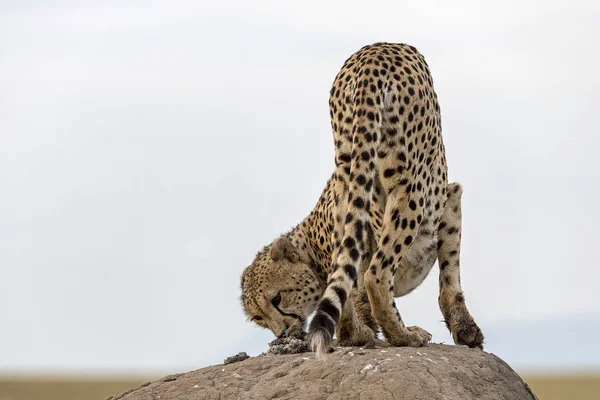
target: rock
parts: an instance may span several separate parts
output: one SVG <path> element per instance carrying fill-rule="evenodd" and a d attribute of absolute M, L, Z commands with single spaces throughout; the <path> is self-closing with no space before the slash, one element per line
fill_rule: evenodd
<path fill-rule="evenodd" d="M 234 364 L 213 366 L 181 374 L 172 375 L 130 391 L 109 398 L 108 400 L 137 400 L 158 399 L 162 400 L 235 399 L 399 399 L 428 400 L 432 399 L 459 400 L 483 399 L 488 400 L 520 400 L 537 399 L 528 387 L 512 368 L 495 355 L 469 347 L 432 344 L 428 347 L 416 348 L 397 348 L 379 345 L 375 349 L 348 348 L 337 347 L 323 360 L 315 360 L 315 353 L 275 355 L 269 352 Z M 285 343 L 275 343 L 271 348 L 278 346 L 286 347 Z"/>
<path fill-rule="evenodd" d="M 241 352 L 236 355 L 232 356 L 229 357 L 224 360 L 224 365 L 231 364 L 231 363 L 240 362 L 250 358 L 250 356 L 245 352 Z"/>
<path fill-rule="evenodd" d="M 266 354 L 278 355 L 287 354 L 294 354 L 303 353 L 308 351 L 308 343 L 302 340 L 294 338 L 278 338 L 269 343 L 269 349 Z"/>

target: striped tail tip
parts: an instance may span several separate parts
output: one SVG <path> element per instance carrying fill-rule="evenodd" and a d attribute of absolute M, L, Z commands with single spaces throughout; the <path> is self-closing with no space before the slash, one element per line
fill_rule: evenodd
<path fill-rule="evenodd" d="M 323 359 L 325 355 L 329 352 L 333 339 L 329 332 L 322 330 L 317 330 L 309 332 L 307 339 L 309 343 L 309 348 L 316 353 L 316 359 Z"/>
<path fill-rule="evenodd" d="M 307 339 L 311 350 L 317 353 L 316 356 L 318 359 L 323 358 L 326 353 L 328 352 L 332 345 L 336 322 L 332 317 L 322 310 L 319 310 L 314 317 L 311 322 Z"/>

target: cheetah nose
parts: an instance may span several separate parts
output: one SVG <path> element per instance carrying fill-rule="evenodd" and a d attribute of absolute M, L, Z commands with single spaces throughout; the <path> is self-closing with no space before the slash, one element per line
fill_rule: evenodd
<path fill-rule="evenodd" d="M 285 336 L 287 329 L 288 328 L 284 328 L 280 333 L 281 334 L 277 335 L 277 338 L 283 338 Z"/>

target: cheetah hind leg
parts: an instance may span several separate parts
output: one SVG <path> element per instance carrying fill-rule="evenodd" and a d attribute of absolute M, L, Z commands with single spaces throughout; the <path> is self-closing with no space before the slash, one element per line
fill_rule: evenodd
<path fill-rule="evenodd" d="M 461 210 L 461 203 L 462 187 L 457 183 L 450 183 L 448 187 L 448 199 L 438 229 L 438 260 L 440 269 L 439 284 L 439 305 L 448 329 L 451 333 L 455 344 L 466 345 L 470 347 L 483 349 L 484 336 L 468 310 L 466 305 L 460 282 L 460 265 L 459 258 L 460 254 L 461 224 L 462 219 Z"/>
<path fill-rule="evenodd" d="M 372 330 L 376 335 L 380 329 L 377 321 L 373 318 L 371 306 L 369 300 L 367 291 L 364 285 L 361 289 L 360 287 L 353 299 L 358 316 L 358 319 L 361 324 L 366 326 Z"/>
<path fill-rule="evenodd" d="M 340 346 L 350 347 L 355 346 L 362 346 L 368 348 L 373 348 L 375 345 L 375 340 L 376 334 L 371 328 L 362 322 L 362 319 L 356 308 L 360 304 L 362 307 L 362 302 L 356 299 L 358 293 L 355 289 L 351 295 L 353 301 L 347 301 L 343 309 L 338 325 L 336 329 L 337 343 Z"/>
<path fill-rule="evenodd" d="M 355 308 L 357 312 L 359 323 L 366 326 L 372 330 L 375 335 L 379 332 L 380 328 L 375 318 L 373 317 L 372 310 L 364 280 L 364 276 L 370 265 L 373 253 L 377 247 L 377 241 L 374 232 L 369 225 L 367 232 L 367 248 L 370 250 L 364 254 L 359 271 L 357 282 L 357 288 L 354 292 L 353 299 Z"/>
<path fill-rule="evenodd" d="M 431 334 L 422 328 L 415 326 L 406 327 L 396 307 L 393 296 L 393 285 L 396 267 L 410 248 L 413 238 L 417 235 L 423 212 L 422 207 L 416 199 L 423 194 L 418 191 L 412 195 L 416 198 L 414 199 L 407 194 L 404 186 L 400 185 L 393 186 L 384 180 L 384 188 L 390 187 L 384 213 L 381 236 L 377 244 L 377 250 L 364 277 L 366 286 L 374 317 L 380 325 L 384 336 L 389 343 L 394 346 L 407 346 L 414 347 L 427 346 L 431 338 Z M 407 222 L 401 223 L 394 223 L 401 220 Z"/>

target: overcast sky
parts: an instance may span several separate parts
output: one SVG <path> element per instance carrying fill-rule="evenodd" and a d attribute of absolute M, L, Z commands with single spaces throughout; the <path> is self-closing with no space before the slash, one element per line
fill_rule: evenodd
<path fill-rule="evenodd" d="M 462 280 L 468 306 L 488 338 L 487 346 L 500 356 L 520 338 L 519 327 L 547 321 L 600 320 L 598 241 L 600 178 L 598 107 L 600 103 L 600 3 L 593 1 L 386 1 L 200 1 L 63 1 L 60 6 L 44 1 L 0 1 L 0 371 L 176 371 L 202 367 L 244 350 L 254 354 L 266 350 L 271 334 L 245 322 L 239 303 L 239 276 L 260 248 L 308 215 L 333 169 L 333 146 L 328 113 L 328 90 L 344 60 L 360 47 L 378 41 L 412 43 L 427 57 L 439 98 L 450 179 L 464 184 L 463 217 Z M 437 266 L 421 288 L 396 302 L 405 321 L 433 332 L 435 342 L 451 342 L 437 305 Z M 592 324 L 592 332 L 572 332 L 571 341 L 578 342 L 577 335 L 598 337 L 600 324 Z M 522 362 L 534 366 L 543 364 L 533 355 Z"/>

